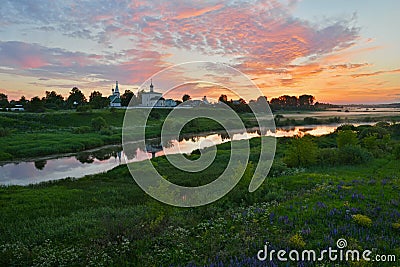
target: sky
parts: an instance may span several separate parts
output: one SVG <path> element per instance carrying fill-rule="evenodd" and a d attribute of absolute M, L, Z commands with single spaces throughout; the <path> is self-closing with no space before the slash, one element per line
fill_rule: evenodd
<path fill-rule="evenodd" d="M 318 101 L 338 104 L 361 103 L 387 103 L 400 102 L 400 35 L 396 27 L 400 24 L 400 0 L 337 0 L 333 1 L 311 0 L 229 0 L 225 1 L 201 0 L 190 1 L 144 0 L 135 1 L 121 0 L 34 0 L 3 0 L 0 9 L 0 92 L 6 93 L 10 99 L 18 99 L 23 95 L 28 98 L 45 95 L 45 91 L 54 90 L 66 97 L 75 85 L 87 95 L 95 89 L 108 96 L 117 79 L 121 92 L 128 89 L 134 91 L 156 73 L 174 65 L 192 61 L 206 61 L 223 63 L 236 69 L 249 77 L 269 99 L 286 94 L 292 95 L 313 94 Z M 223 88 L 202 85 L 200 95 L 217 98 Z M 153 80 L 156 90 L 163 92 L 168 82 L 161 80 Z M 181 87 L 172 97 L 180 98 L 182 93 L 191 94 L 191 86 Z M 246 101 L 252 97 L 250 89 L 242 88 Z M 177 79 L 174 75 L 186 75 L 180 71 L 167 77 L 172 80 Z"/>

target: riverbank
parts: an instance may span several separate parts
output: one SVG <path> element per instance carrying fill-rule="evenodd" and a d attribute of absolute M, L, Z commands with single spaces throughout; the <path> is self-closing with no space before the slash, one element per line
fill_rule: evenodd
<path fill-rule="evenodd" d="M 75 153 L 108 145 L 116 145 L 121 144 L 121 132 L 125 109 L 113 109 L 111 110 L 96 110 L 86 113 L 80 113 L 73 111 L 61 111 L 45 113 L 22 113 L 0 112 L 0 139 L 3 144 L 0 148 L 0 161 L 17 161 L 30 158 L 53 156 L 58 154 Z M 323 111 L 313 112 L 305 111 L 278 113 L 275 117 L 276 127 L 332 124 L 333 123 L 350 123 L 376 121 L 400 121 L 400 111 L 388 114 L 378 110 L 366 113 L 360 112 L 360 114 L 342 118 L 333 111 Z M 209 120 L 200 118 L 183 129 L 183 133 L 203 133 L 211 131 L 223 130 L 219 124 Z M 162 123 L 170 110 L 157 110 L 151 115 L 146 132 L 146 138 L 159 136 Z M 252 114 L 242 113 L 239 114 L 247 128 L 258 126 Z M 108 129 L 97 131 L 91 128 L 92 121 L 98 117 L 103 117 Z M 343 116 L 347 115 L 342 111 Z"/>

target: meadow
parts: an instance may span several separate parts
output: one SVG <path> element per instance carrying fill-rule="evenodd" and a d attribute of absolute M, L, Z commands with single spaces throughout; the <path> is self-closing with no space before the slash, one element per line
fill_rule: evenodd
<path fill-rule="evenodd" d="M 376 127 L 343 125 L 334 133 L 322 137 L 282 138 L 278 140 L 276 157 L 269 176 L 261 187 L 252 194 L 247 189 L 258 158 L 260 138 L 250 139 L 251 156 L 244 175 L 237 186 L 223 198 L 212 204 L 195 208 L 178 208 L 159 203 L 144 193 L 135 183 L 125 164 L 108 172 L 77 179 L 70 179 L 27 186 L 0 187 L 0 266 L 226 266 L 296 266 L 298 263 L 261 262 L 256 259 L 257 252 L 268 242 L 271 249 L 313 249 L 320 251 L 330 246 L 335 248 L 338 238 L 346 238 L 349 248 L 362 250 L 369 249 L 375 254 L 388 254 L 400 257 L 400 211 L 400 124 L 379 123 Z M 152 160 L 153 165 L 169 180 L 182 185 L 193 186 L 208 183 L 223 171 L 230 154 L 230 142 L 218 146 L 217 156 L 213 164 L 204 171 L 190 175 L 171 166 L 164 156 Z M 362 261 L 358 262 L 335 262 L 340 266 L 378 266 L 374 263 Z M 198 151 L 186 156 L 193 160 L 198 158 Z M 311 262 L 299 262 L 299 266 L 316 266 Z M 321 262 L 318 266 L 333 266 L 332 262 Z M 382 266 L 397 266 L 394 262 L 378 264 Z"/>

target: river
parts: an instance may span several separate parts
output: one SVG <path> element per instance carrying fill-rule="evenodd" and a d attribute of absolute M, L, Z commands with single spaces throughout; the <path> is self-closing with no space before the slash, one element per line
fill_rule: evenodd
<path fill-rule="evenodd" d="M 38 183 L 46 181 L 63 179 L 69 177 L 80 178 L 86 175 L 95 174 L 108 171 L 121 164 L 127 163 L 124 153 L 121 146 L 108 146 L 103 148 L 98 149 L 55 158 L 45 158 L 29 161 L 25 161 L 5 164 L 0 167 L 0 184 L 5 185 L 25 185 Z M 135 157 L 127 162 L 143 161 L 153 156 L 157 157 L 167 154 L 186 153 L 190 153 L 194 150 L 203 148 L 222 143 L 231 141 L 231 139 L 219 133 L 209 133 L 202 135 L 198 134 L 186 137 L 181 140 L 171 140 L 161 148 L 157 146 L 153 147 L 153 154 L 149 153 L 149 149 L 138 147 Z M 275 134 L 267 133 L 267 135 L 274 135 L 277 137 L 288 137 L 307 134 L 318 136 L 331 133 L 335 131 L 339 124 L 333 124 L 329 125 L 316 125 L 289 127 L 284 127 L 277 129 Z M 239 132 L 233 135 L 233 140 L 238 140 L 249 139 L 255 137 L 260 137 L 259 133 L 254 129 L 246 132 Z"/>

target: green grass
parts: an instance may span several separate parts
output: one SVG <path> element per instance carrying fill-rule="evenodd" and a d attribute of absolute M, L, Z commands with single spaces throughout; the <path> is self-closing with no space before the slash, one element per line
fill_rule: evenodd
<path fill-rule="evenodd" d="M 246 172 L 237 186 L 223 198 L 212 204 L 195 208 L 180 208 L 164 205 L 147 196 L 135 183 L 125 165 L 117 167 L 109 172 L 85 177 L 77 180 L 69 179 L 24 187 L 12 186 L 0 188 L 0 265 L 9 266 L 21 265 L 54 266 L 58 265 L 129 266 L 202 266 L 207 265 L 260 266 L 256 258 L 257 251 L 268 241 L 271 247 L 277 249 L 313 249 L 320 250 L 329 246 L 335 247 L 336 239 L 345 238 L 348 242 L 349 248 L 366 249 L 376 248 L 378 254 L 394 254 L 400 257 L 399 229 L 393 226 L 400 222 L 400 163 L 389 152 L 381 157 L 373 159 L 366 164 L 343 166 L 311 166 L 307 168 L 285 169 L 285 174 L 268 177 L 262 186 L 254 193 L 248 193 L 247 189 L 255 163 L 249 163 Z M 229 156 L 230 143 L 219 145 L 217 157 L 212 165 L 202 172 L 191 175 L 175 169 L 163 156 L 153 160 L 154 166 L 172 182 L 192 186 L 208 183 L 222 172 Z M 278 159 L 284 156 L 289 139 L 280 139 L 278 146 Z M 252 160 L 256 162 L 260 139 L 250 139 L 252 150 Z M 372 225 L 360 223 L 352 215 L 358 214 L 368 217 Z M 319 146 L 326 144 L 327 137 L 315 138 Z M 188 158 L 196 159 L 198 155 L 194 154 Z M 374 266 L 365 263 L 356 266 Z M 381 266 L 396 266 L 392 263 Z"/>

